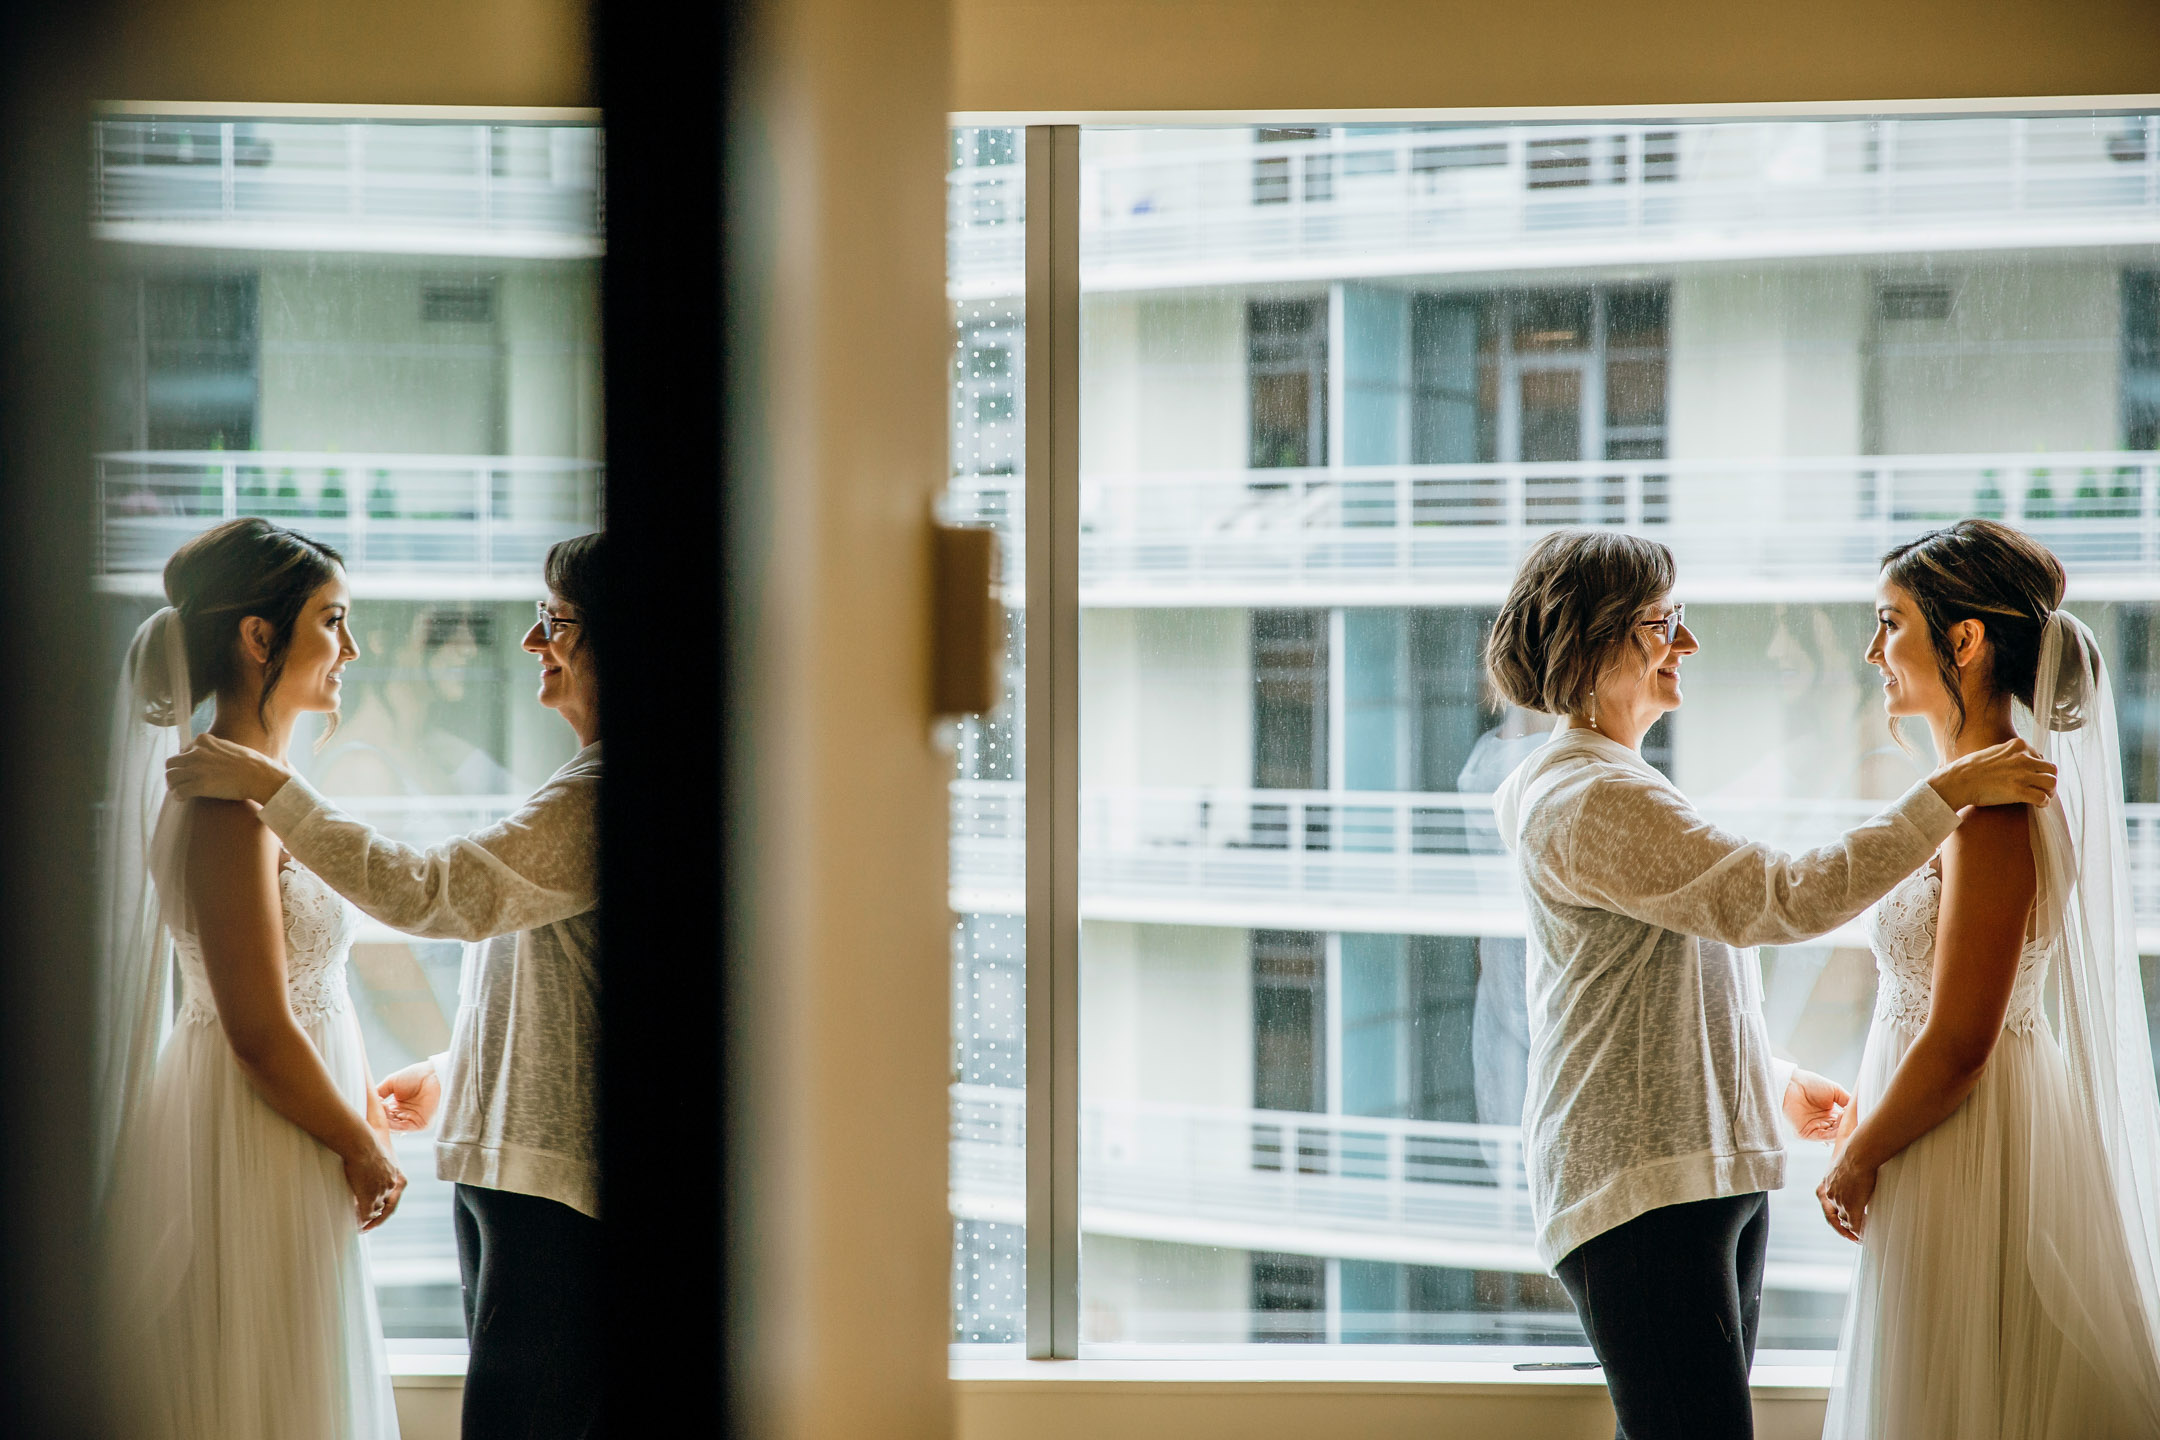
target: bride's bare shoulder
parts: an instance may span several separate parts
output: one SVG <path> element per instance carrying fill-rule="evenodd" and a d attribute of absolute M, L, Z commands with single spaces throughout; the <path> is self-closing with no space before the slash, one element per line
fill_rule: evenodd
<path fill-rule="evenodd" d="M 233 880 L 259 872 L 276 855 L 276 838 L 260 820 L 254 807 L 243 801 L 193 800 L 187 851 L 188 872 L 194 882 Z"/>
<path fill-rule="evenodd" d="M 2029 894 L 2035 884 L 2030 825 L 2031 809 L 2023 804 L 1974 808 L 1967 812 L 1943 848 L 1945 880 L 1956 879 L 1994 889 L 2000 887 L 2013 895 L 2021 891 Z"/>

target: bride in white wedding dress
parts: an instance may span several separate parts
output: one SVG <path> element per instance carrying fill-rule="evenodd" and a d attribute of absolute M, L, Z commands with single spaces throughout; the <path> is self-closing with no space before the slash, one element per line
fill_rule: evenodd
<path fill-rule="evenodd" d="M 1887 895 L 1870 918 L 1881 984 L 1856 1093 L 1819 1198 L 1830 1224 L 1861 1244 L 1824 1432 L 1828 1440 L 2082 1440 L 2160 1436 L 2160 1127 L 2128 883 L 2123 797 L 2112 696 L 2095 636 L 2061 607 L 2064 571 L 2047 550 L 2005 525 L 1965 520 L 1886 556 L 1870 660 L 1882 670 L 1889 714 L 1926 718 L 1944 760 L 2022 732 L 2058 769 L 2057 804 L 1972 811 L 1936 859 Z"/>
<path fill-rule="evenodd" d="M 389 1155 L 386 1122 L 373 1092 L 345 976 L 354 912 L 316 876 L 293 864 L 244 802 L 167 800 L 163 759 L 188 741 L 195 696 L 216 696 L 212 733 L 281 756 L 300 713 L 335 711 L 343 665 L 357 653 L 344 622 L 350 602 L 336 552 L 258 518 L 219 526 L 180 548 L 164 572 L 170 606 L 143 624 L 130 649 L 114 733 L 113 783 L 102 825 L 106 923 L 101 980 L 99 1111 L 106 1334 L 118 1379 L 115 1410 L 129 1440 L 395 1440 L 398 1425 L 362 1235 L 394 1211 L 405 1182 Z"/>

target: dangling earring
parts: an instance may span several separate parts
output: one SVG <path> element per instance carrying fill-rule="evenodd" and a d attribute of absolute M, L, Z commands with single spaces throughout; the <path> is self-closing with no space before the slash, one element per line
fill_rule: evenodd
<path fill-rule="evenodd" d="M 1594 688 L 1590 691 L 1590 705 L 1589 718 L 1590 726 L 1594 731 L 1597 727 L 1597 717 L 1595 693 Z"/>

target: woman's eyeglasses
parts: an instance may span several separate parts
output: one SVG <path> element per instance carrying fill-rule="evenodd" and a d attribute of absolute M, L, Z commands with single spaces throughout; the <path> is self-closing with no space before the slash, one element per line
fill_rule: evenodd
<path fill-rule="evenodd" d="M 545 643 L 552 643 L 557 637 L 557 633 L 565 627 L 574 626 L 580 623 L 577 619 L 553 615 L 549 610 L 545 602 L 535 602 L 538 615 L 538 625 Z"/>
<path fill-rule="evenodd" d="M 1638 622 L 1642 627 L 1662 632 L 1662 638 L 1667 645 L 1673 644 L 1684 623 L 1684 604 L 1676 604 L 1672 611 L 1666 616 L 1653 620 Z"/>

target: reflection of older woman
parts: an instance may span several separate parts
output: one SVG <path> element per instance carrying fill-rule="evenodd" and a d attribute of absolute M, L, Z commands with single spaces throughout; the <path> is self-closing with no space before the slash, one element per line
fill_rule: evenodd
<path fill-rule="evenodd" d="M 1741 947 L 1802 942 L 1852 919 L 1930 856 L 1968 805 L 2044 802 L 2053 771 L 2014 742 L 1954 762 L 1837 842 L 1792 858 L 1713 827 L 1639 754 L 1643 736 L 1660 716 L 1681 706 L 1681 662 L 1699 648 L 1671 597 L 1673 562 L 1665 546 L 1616 532 L 1552 533 L 1531 550 L 1495 623 L 1486 658 L 1493 684 L 1513 704 L 1563 717 L 1554 737 L 1509 775 L 1495 797 L 1502 837 L 1516 853 L 1529 922 L 1530 1083 L 1522 1114 L 1538 1249 L 1566 1286 L 1604 1368 L 1622 1432 L 1632 1440 L 1752 1434 L 1749 1382 L 1767 1240 L 1767 1192 L 1784 1184 L 1784 1156 L 1774 1120 L 1779 1102 L 1804 1136 L 1828 1138 L 1847 1095 L 1830 1081 L 1785 1067 L 1773 1076 L 1756 963 Z"/>
<path fill-rule="evenodd" d="M 402 636 L 370 647 L 379 659 L 355 690 L 356 674 L 349 674 L 338 726 L 313 768 L 313 779 L 321 789 L 344 796 L 498 794 L 511 788 L 510 774 L 494 757 L 462 736 L 447 720 L 466 695 L 492 615 L 461 605 L 424 605 L 411 608 Z"/>
<path fill-rule="evenodd" d="M 549 597 L 523 645 L 540 660 L 540 702 L 568 720 L 583 749 L 520 808 L 501 823 L 423 851 L 397 844 L 336 810 L 280 763 L 207 735 L 168 765 L 176 795 L 253 800 L 291 855 L 380 922 L 414 935 L 488 942 L 468 956 L 450 1048 L 381 1082 L 395 1128 L 422 1129 L 441 1106 L 437 1174 L 456 1183 L 454 1208 L 470 1351 L 462 1433 L 466 1437 L 572 1437 L 596 1433 L 599 1401 L 595 1316 L 600 1302 L 597 1151 L 598 917 L 597 910 L 598 684 L 587 622 L 595 612 L 602 536 L 588 535 L 553 546 L 545 563 Z"/>

